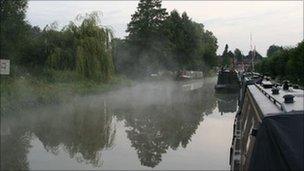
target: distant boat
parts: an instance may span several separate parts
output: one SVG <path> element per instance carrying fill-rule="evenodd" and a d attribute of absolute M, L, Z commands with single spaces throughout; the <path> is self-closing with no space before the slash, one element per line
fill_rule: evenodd
<path fill-rule="evenodd" d="M 198 79 L 203 78 L 203 72 L 201 71 L 179 71 L 177 74 L 177 75 L 176 79 L 179 80 L 183 80 Z"/>
<path fill-rule="evenodd" d="M 216 91 L 219 92 L 235 92 L 239 90 L 240 88 L 240 84 L 237 71 L 233 70 L 223 69 L 218 72 L 218 76 L 217 85 L 215 87 Z"/>

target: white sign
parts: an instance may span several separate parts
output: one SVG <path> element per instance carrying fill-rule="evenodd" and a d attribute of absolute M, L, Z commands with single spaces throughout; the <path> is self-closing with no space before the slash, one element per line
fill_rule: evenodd
<path fill-rule="evenodd" d="M 9 75 L 10 73 L 10 60 L 2 59 L 0 59 L 0 75 Z"/>

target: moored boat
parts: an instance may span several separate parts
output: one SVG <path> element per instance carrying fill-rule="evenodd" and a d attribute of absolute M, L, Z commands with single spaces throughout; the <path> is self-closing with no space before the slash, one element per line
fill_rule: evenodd
<path fill-rule="evenodd" d="M 179 80 L 185 80 L 198 79 L 203 78 L 203 72 L 201 71 L 188 71 L 184 70 L 182 71 L 178 71 L 176 79 Z"/>
<path fill-rule="evenodd" d="M 239 91 L 240 87 L 238 76 L 238 75 L 237 71 L 233 70 L 221 69 L 218 73 L 218 80 L 216 85 L 215 88 L 217 92 L 235 92 Z"/>
<path fill-rule="evenodd" d="M 249 77 L 245 76 L 242 83 L 242 92 L 239 99 L 239 109 L 235 118 L 232 144 L 230 154 L 230 160 L 231 170 L 303 170 L 304 148 L 304 104 L 303 100 L 304 96 L 304 91 L 296 86 L 292 87 L 286 82 L 282 85 L 277 84 L 269 79 L 263 79 L 252 75 Z"/>

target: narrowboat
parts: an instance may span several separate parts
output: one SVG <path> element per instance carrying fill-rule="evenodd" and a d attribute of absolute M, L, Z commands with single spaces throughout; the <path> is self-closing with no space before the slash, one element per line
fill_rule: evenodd
<path fill-rule="evenodd" d="M 304 91 L 297 86 L 291 86 L 287 81 L 282 85 L 276 83 L 268 79 L 259 78 L 251 74 L 250 77 L 245 75 L 243 78 L 241 92 L 239 99 L 239 108 L 235 118 L 234 125 L 232 143 L 230 150 L 230 162 L 231 170 L 303 170 L 304 168 L 304 120 Z"/>
<path fill-rule="evenodd" d="M 177 75 L 176 80 L 188 80 L 195 79 L 199 79 L 203 78 L 203 72 L 201 71 L 188 71 L 182 70 L 184 71 L 178 71 Z"/>
<path fill-rule="evenodd" d="M 217 83 L 215 87 L 216 91 L 219 92 L 238 92 L 240 88 L 239 79 L 237 71 L 235 70 L 221 69 L 218 73 L 218 78 Z"/>

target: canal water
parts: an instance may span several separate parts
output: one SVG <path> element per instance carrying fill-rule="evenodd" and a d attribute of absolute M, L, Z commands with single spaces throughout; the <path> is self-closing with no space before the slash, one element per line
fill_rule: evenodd
<path fill-rule="evenodd" d="M 206 169 L 229 170 L 229 151 L 231 143 L 234 117 L 237 109 L 237 94 L 216 94 L 214 88 L 216 81 L 216 77 L 184 82 L 164 81 L 153 81 L 136 84 L 136 85 L 100 95 L 94 95 L 76 98 L 70 103 L 43 107 L 17 114 L 11 117 L 1 119 L 1 169 L 13 168 L 18 169 L 41 170 L 45 169 L 52 170 L 58 170 L 119 169 L 161 169 Z"/>

